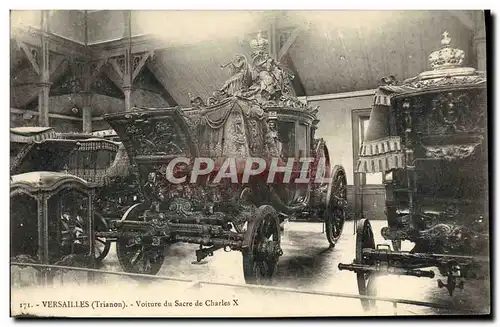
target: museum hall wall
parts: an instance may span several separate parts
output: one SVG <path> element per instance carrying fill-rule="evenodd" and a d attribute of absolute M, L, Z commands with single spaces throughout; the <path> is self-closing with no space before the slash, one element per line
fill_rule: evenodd
<path fill-rule="evenodd" d="M 353 213 L 354 195 L 354 171 L 353 148 L 353 128 L 352 119 L 353 111 L 361 109 L 370 109 L 372 101 L 372 92 L 354 92 L 342 94 L 332 94 L 330 99 L 318 100 L 307 100 L 311 106 L 319 106 L 318 117 L 320 121 L 318 125 L 317 135 L 325 140 L 328 148 L 332 165 L 342 165 L 346 170 L 348 186 L 348 197 L 349 213 Z M 363 196 L 363 211 L 367 214 L 371 214 L 371 217 L 384 217 L 383 213 L 384 207 L 384 192 L 383 185 L 365 185 L 362 190 Z M 365 94 L 369 95 L 357 95 L 357 93 Z"/>

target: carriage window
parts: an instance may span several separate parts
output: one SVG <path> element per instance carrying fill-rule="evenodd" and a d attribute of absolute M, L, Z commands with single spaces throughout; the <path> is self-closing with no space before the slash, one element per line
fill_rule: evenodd
<path fill-rule="evenodd" d="M 295 122 L 278 122 L 278 128 L 281 144 L 282 142 L 282 155 L 285 157 L 295 157 Z"/>
<path fill-rule="evenodd" d="M 369 185 L 377 185 L 382 184 L 383 180 L 382 179 L 382 173 L 367 173 L 366 176 L 366 184 Z M 359 129 L 359 134 L 360 132 L 359 138 L 360 142 L 359 147 L 361 147 L 365 135 L 369 124 L 369 117 L 360 117 L 360 123 L 361 125 Z M 382 149 L 373 149 L 376 151 L 380 151 Z"/>
<path fill-rule="evenodd" d="M 97 152 L 96 164 L 96 168 L 99 169 L 105 169 L 111 165 L 114 159 L 114 153 L 110 151 L 106 151 L 102 150 Z"/>
<path fill-rule="evenodd" d="M 78 168 L 83 169 L 89 169 L 93 168 L 92 153 L 93 152 L 83 151 L 78 153 L 79 159 Z"/>
<path fill-rule="evenodd" d="M 307 156 L 308 148 L 308 134 L 307 130 L 308 130 L 307 126 L 303 124 L 298 124 L 297 129 L 297 135 L 296 140 L 298 147 L 298 151 L 299 157 L 303 157 Z"/>

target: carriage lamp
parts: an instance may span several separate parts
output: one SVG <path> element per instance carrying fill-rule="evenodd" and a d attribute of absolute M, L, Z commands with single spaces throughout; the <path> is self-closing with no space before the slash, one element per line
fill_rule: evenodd
<path fill-rule="evenodd" d="M 78 114 L 79 110 L 78 108 L 74 107 L 70 110 L 74 113 L 73 114 L 77 115 L 75 114 Z"/>

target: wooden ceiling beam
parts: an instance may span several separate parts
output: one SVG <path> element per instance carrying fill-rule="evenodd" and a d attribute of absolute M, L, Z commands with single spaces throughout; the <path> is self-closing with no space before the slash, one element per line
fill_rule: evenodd
<path fill-rule="evenodd" d="M 62 119 L 69 120 L 78 121 L 82 121 L 82 118 L 79 117 L 75 117 L 61 114 L 53 113 L 49 113 L 49 117 L 52 118 Z M 37 111 L 14 108 L 10 108 L 10 112 L 16 114 L 23 114 L 27 113 L 32 115 L 35 116 L 39 116 L 39 112 Z"/>
<path fill-rule="evenodd" d="M 58 57 L 52 65 L 50 65 L 50 74 L 49 74 L 51 82 L 54 82 L 54 80 L 53 76 L 57 74 L 57 73 L 64 72 L 66 69 L 68 65 L 68 60 L 63 56 L 59 57 Z"/>
<path fill-rule="evenodd" d="M 165 70 L 162 63 L 157 61 L 158 60 L 151 60 L 146 63 L 146 64 L 151 72 L 161 84 L 163 86 L 166 96 L 171 100 L 164 99 L 172 106 L 177 106 L 178 102 L 169 91 L 164 80 L 165 80 L 165 78 L 164 73 L 160 72 L 157 71 L 160 70 Z"/>
<path fill-rule="evenodd" d="M 102 59 L 107 57 L 111 58 L 121 56 L 123 55 L 124 49 L 130 46 L 131 53 L 149 52 L 151 51 L 164 49 L 168 47 L 166 43 L 151 35 L 141 35 L 139 36 L 133 36 L 130 38 L 123 38 L 116 40 L 95 44 L 89 44 L 89 48 L 91 49 L 93 57 L 97 59 Z"/>
<path fill-rule="evenodd" d="M 154 54 L 154 49 L 153 51 L 149 51 L 148 53 L 142 55 L 142 56 L 137 66 L 137 67 L 134 68 L 132 76 L 132 83 L 133 83 L 144 67 L 149 58 L 152 58 Z"/>
<path fill-rule="evenodd" d="M 119 76 L 117 71 L 110 65 L 106 65 L 104 71 L 104 72 L 109 79 L 123 92 L 123 78 Z"/>
<path fill-rule="evenodd" d="M 67 39 L 64 38 L 49 32 L 45 32 L 36 28 L 31 27 L 29 28 L 13 28 L 11 31 L 12 38 L 19 42 L 22 42 L 38 48 L 42 48 L 41 39 L 42 34 L 49 42 L 49 51 L 67 56 L 90 60 L 90 54 L 87 50 L 84 45 L 78 42 Z"/>
<path fill-rule="evenodd" d="M 300 33 L 300 28 L 295 28 L 287 39 L 283 45 L 280 49 L 278 53 L 277 60 L 278 62 L 282 59 L 285 54 L 287 54 L 292 45 L 294 44 L 297 38 Z"/>
<path fill-rule="evenodd" d="M 124 73 L 120 67 L 119 63 L 118 65 L 118 60 L 115 58 L 109 60 L 110 65 L 113 70 L 122 82 L 123 85 Z M 120 88 L 122 87 L 121 85 Z"/>
<path fill-rule="evenodd" d="M 108 58 L 105 58 L 98 61 L 97 65 L 94 70 L 91 74 L 91 81 L 93 82 L 98 76 L 101 72 L 103 67 L 108 63 Z"/>
<path fill-rule="evenodd" d="M 297 96 L 306 96 L 306 91 L 302 81 L 295 66 L 291 57 L 289 53 L 285 53 L 283 56 L 283 65 L 293 73 L 293 77 L 291 80 L 292 85 Z"/>
<path fill-rule="evenodd" d="M 21 41 L 22 42 L 18 42 L 18 44 L 20 48 L 29 61 L 31 65 L 31 66 L 38 76 L 39 74 L 40 76 L 40 68 L 36 60 L 31 52 L 28 48 L 26 44 Z"/>

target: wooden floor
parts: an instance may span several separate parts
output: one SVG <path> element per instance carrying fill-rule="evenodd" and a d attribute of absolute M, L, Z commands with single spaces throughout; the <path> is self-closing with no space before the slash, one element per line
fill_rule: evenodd
<path fill-rule="evenodd" d="M 231 291 L 231 296 L 246 299 L 252 303 L 265 303 L 271 314 L 280 314 L 270 307 L 279 307 L 282 313 L 343 316 L 348 315 L 416 315 L 489 313 L 489 288 L 487 282 L 467 282 L 464 290 L 457 290 L 454 296 L 450 297 L 446 290 L 437 288 L 438 271 L 434 279 L 403 276 L 381 276 L 377 283 L 378 296 L 398 298 L 436 303 L 448 306 L 447 310 L 399 304 L 395 313 L 391 303 L 378 302 L 375 311 L 367 313 L 362 310 L 359 300 L 308 295 L 270 292 L 261 293 L 247 289 L 216 286 L 203 286 L 203 290 L 216 297 Z M 274 285 L 293 289 L 357 294 L 356 274 L 348 271 L 339 271 L 337 267 L 338 263 L 351 263 L 354 257 L 355 239 L 353 222 L 347 221 L 342 236 L 335 248 L 329 248 L 321 223 L 286 222 L 282 238 L 282 245 L 284 253 L 279 262 Z M 198 246 L 189 244 L 175 244 L 168 249 L 167 257 L 159 275 L 193 280 L 212 281 L 244 284 L 241 253 L 237 252 L 228 252 L 218 251 L 203 264 L 192 264 Z M 131 292 L 148 289 L 155 294 L 167 294 L 190 287 L 185 283 L 154 281 L 154 285 L 139 286 L 138 282 L 128 277 L 107 275 L 103 275 L 101 291 L 112 297 L 113 291 L 132 287 Z M 121 271 L 113 246 L 101 270 Z M 386 223 L 381 220 L 376 220 L 371 222 L 378 243 L 384 242 L 380 235 L 380 230 Z M 411 244 L 403 244 L 403 250 L 411 249 Z"/>

